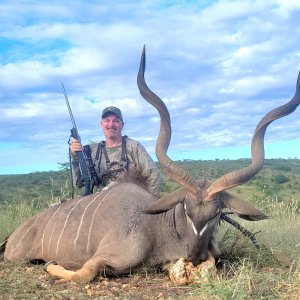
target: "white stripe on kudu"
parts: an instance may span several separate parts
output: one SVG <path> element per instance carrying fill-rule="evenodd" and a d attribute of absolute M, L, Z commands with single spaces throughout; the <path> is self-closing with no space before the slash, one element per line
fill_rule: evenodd
<path fill-rule="evenodd" d="M 19 241 L 13 249 L 12 253 L 13 252 L 15 252 L 15 251 L 19 246 L 20 244 L 26 236 L 30 231 L 33 227 L 34 229 L 35 224 L 39 221 L 39 218 L 36 218 L 35 222 L 28 228 L 26 232 Z"/>
<path fill-rule="evenodd" d="M 42 243 L 42 255 L 44 255 L 44 243 L 45 233 L 49 225 L 53 218 L 57 213 L 60 210 L 61 206 L 58 206 L 58 207 L 52 215 L 45 227 L 45 228 L 43 232 L 41 243 Z"/>
<path fill-rule="evenodd" d="M 96 213 L 98 209 L 110 193 L 111 191 L 110 189 L 109 192 L 107 194 L 103 199 L 98 205 L 94 212 L 92 217 L 91 222 L 88 233 L 88 239 L 86 249 L 86 253 L 89 250 L 90 240 L 92 229 L 92 228 L 94 221 Z"/>
<path fill-rule="evenodd" d="M 98 195 L 91 200 L 85 208 L 83 213 L 81 217 L 81 218 L 77 232 L 77 234 L 75 238 L 73 243 L 74 245 L 74 249 L 75 249 L 77 242 L 77 241 L 79 237 L 83 222 L 84 218 L 86 215 L 87 210 L 89 206 L 93 204 L 93 202 L 97 200 L 103 193 L 105 191 L 101 191 Z M 103 199 L 100 203 L 101 204 L 109 193 L 108 191 L 108 193 Z"/>
<path fill-rule="evenodd" d="M 68 220 L 72 212 L 80 203 L 82 201 L 86 198 L 84 197 L 82 197 L 77 203 L 70 211 L 68 214 L 68 215 L 64 223 L 64 225 L 62 229 L 61 234 L 60 234 L 57 242 L 56 251 L 56 255 L 57 255 L 59 247 L 60 241 L 65 229 L 68 222 Z"/>

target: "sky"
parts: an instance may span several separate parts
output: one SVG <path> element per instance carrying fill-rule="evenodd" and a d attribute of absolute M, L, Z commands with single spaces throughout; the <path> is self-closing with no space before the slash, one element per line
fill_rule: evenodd
<path fill-rule="evenodd" d="M 20 174 L 40 171 L 57 170 L 62 163 L 68 162 L 68 140 L 72 126 L 61 87 L 63 82 L 83 144 L 104 139 L 99 126 L 102 109 L 113 104 L 123 111 L 125 125 L 123 133 L 141 142 L 155 160 L 155 144 L 159 129 L 159 119 L 157 111 L 139 95 L 136 80 L 142 49 L 146 45 L 146 65 L 145 78 L 148 85 L 166 104 L 170 112 L 172 125 L 172 139 L 167 153 L 173 160 L 194 159 L 206 160 L 251 158 L 251 139 L 257 123 L 270 110 L 287 102 L 293 97 L 300 66 L 300 1 L 290 0 L 258 0 L 228 1 L 188 0 L 100 1 L 75 0 L 71 1 L 1 0 L 0 8 L 0 174 Z M 300 158 L 300 108 L 293 113 L 269 125 L 265 138 L 266 158 Z"/>

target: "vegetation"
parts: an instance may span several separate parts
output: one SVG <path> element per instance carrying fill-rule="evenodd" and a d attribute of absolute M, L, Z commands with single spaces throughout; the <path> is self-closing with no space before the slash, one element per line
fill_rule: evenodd
<path fill-rule="evenodd" d="M 300 292 L 300 159 L 277 160 L 267 160 L 262 171 L 249 182 L 231 190 L 237 195 L 254 204 L 271 218 L 258 222 L 249 222 L 233 218 L 254 234 L 261 246 L 258 250 L 250 240 L 229 224 L 222 222 L 218 234 L 222 255 L 218 263 L 218 275 L 204 283 L 181 287 L 175 286 L 168 281 L 165 272 L 144 268 L 129 276 L 106 280 L 97 279 L 88 285 L 74 284 L 51 278 L 43 271 L 42 266 L 20 265 L 0 261 L 0 299 L 166 299 L 170 298 L 175 299 L 298 299 Z M 0 175 L 0 242 L 7 236 L 21 223 L 42 209 L 71 196 L 69 174 L 65 168 L 58 172 L 40 172 L 24 175 Z M 197 178 L 215 179 L 232 170 L 249 165 L 250 160 L 238 160 L 194 161 L 178 161 Z M 168 193 L 178 187 L 177 183 L 165 176 L 164 193 Z"/>

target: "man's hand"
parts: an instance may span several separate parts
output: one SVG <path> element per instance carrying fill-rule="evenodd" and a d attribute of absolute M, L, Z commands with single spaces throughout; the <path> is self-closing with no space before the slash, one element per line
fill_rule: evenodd
<path fill-rule="evenodd" d="M 71 142 L 70 146 L 70 150 L 74 158 L 77 158 L 77 152 L 79 151 L 83 151 L 83 147 L 79 141 L 75 139 L 74 138 Z"/>

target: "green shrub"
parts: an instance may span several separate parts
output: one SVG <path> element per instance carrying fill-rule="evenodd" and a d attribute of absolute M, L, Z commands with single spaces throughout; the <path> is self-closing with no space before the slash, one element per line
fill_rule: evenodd
<path fill-rule="evenodd" d="M 289 180 L 285 175 L 279 174 L 280 175 L 276 175 L 274 178 L 274 182 L 278 184 L 282 184 L 289 181 Z"/>

